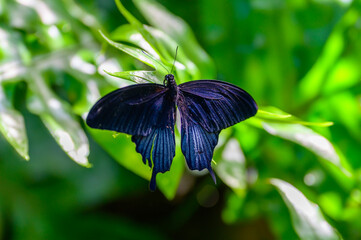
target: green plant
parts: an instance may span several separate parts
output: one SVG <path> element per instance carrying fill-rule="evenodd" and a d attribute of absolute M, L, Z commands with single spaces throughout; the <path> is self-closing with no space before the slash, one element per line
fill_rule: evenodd
<path fill-rule="evenodd" d="M 227 61 L 228 65 L 223 67 L 224 80 L 238 75 L 248 79 L 248 83 L 234 79 L 230 80 L 251 92 L 261 107 L 256 116 L 223 132 L 214 156 L 214 168 L 222 183 L 232 190 L 226 193 L 226 203 L 222 215 L 224 221 L 228 223 L 252 219 L 258 216 L 266 216 L 275 235 L 285 239 L 297 237 L 304 239 L 340 239 L 337 229 L 346 237 L 354 235 L 343 227 L 343 223 L 349 224 L 358 237 L 361 233 L 357 230 L 359 213 L 357 207 L 360 203 L 358 149 L 361 141 L 359 136 L 361 121 L 359 106 L 356 100 L 360 93 L 359 49 L 357 42 L 360 38 L 359 26 L 360 6 L 356 1 L 343 9 L 339 22 L 333 24 L 327 41 L 315 64 L 297 80 L 296 67 L 289 63 L 292 56 L 291 46 L 297 45 L 298 29 L 291 31 L 293 23 L 283 23 L 284 31 L 290 31 L 292 36 L 281 43 L 276 41 L 275 26 L 269 26 L 269 40 L 266 53 L 258 52 L 244 60 L 243 73 L 237 72 L 227 59 L 224 52 L 231 51 L 223 48 L 214 54 L 219 61 Z M 153 0 L 133 0 L 135 5 L 150 24 L 144 25 L 125 9 L 120 1 L 116 0 L 117 7 L 128 22 L 108 33 L 94 17 L 69 0 L 56 4 L 63 5 L 57 9 L 73 9 L 71 22 L 59 21 L 52 25 L 23 23 L 25 34 L 0 24 L 0 40 L 14 48 L 1 47 L 0 86 L 0 130 L 6 139 L 23 158 L 29 160 L 28 141 L 23 116 L 16 106 L 18 102 L 19 83 L 25 82 L 27 87 L 25 100 L 28 111 L 39 117 L 61 148 L 78 164 L 88 167 L 89 146 L 87 137 L 79 117 L 83 119 L 92 104 L 102 95 L 129 82 L 161 82 L 172 65 L 176 46 L 180 46 L 175 66 L 175 75 L 178 83 L 200 79 L 217 79 L 215 63 L 201 47 L 188 24 Z M 128 136 L 105 131 L 94 130 L 84 126 L 94 140 L 116 161 L 130 171 L 141 177 L 149 180 L 151 172 L 142 162 Z M 185 169 L 177 134 L 177 151 L 171 170 L 158 176 L 157 182 L 160 190 L 169 201 L 175 197 Z M 121 55 L 108 48 L 108 43 L 126 54 Z M 280 107 L 309 121 L 304 121 L 278 108 Z M 60 10 L 56 15 L 65 16 L 65 12 Z M 7 8 L 11 9 L 15 2 L 10 2 Z M 274 188 L 278 190 L 282 198 L 275 194 Z M 203 21 L 212 23 L 213 19 L 207 18 Z M 28 34 L 37 28 L 38 34 Z M 98 47 L 100 42 L 104 42 L 102 50 Z M 90 19 L 91 24 L 87 24 L 83 19 Z M 115 65 L 120 71 L 110 69 Z M 295 10 L 299 6 L 290 4 Z M 289 230 L 291 224 L 296 231 Z M 286 9 L 282 16 L 287 17 Z M 311 202 L 318 203 L 316 208 Z M 272 74 L 265 77 L 267 71 Z M 270 2 L 269 8 L 274 9 Z M 205 197 L 213 194 L 208 192 Z M 289 61 L 283 66 L 283 61 Z"/>

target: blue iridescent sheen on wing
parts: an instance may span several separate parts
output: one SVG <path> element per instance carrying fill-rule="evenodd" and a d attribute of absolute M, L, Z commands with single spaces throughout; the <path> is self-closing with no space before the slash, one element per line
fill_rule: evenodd
<path fill-rule="evenodd" d="M 186 160 L 189 169 L 194 170 L 202 170 L 206 168 L 210 173 L 215 183 L 216 179 L 213 171 L 211 165 L 212 158 L 215 146 L 217 145 L 218 140 L 219 132 L 212 133 L 208 132 L 200 125 L 196 124 L 191 121 L 187 120 L 187 116 L 183 116 L 181 120 L 182 121 L 181 134 L 181 148 Z"/>
<path fill-rule="evenodd" d="M 255 115 L 258 108 L 254 100 L 247 92 L 240 88 L 229 83 L 215 80 L 199 80 L 189 82 L 179 85 L 179 100 L 177 104 L 179 107 L 184 105 L 184 108 L 187 108 L 187 113 L 194 122 L 201 125 L 207 132 L 215 132 L 226 128 Z"/>
<path fill-rule="evenodd" d="M 136 145 L 136 151 L 142 155 L 143 161 L 145 165 L 148 160 L 148 164 L 151 168 L 152 166 L 151 158 L 153 161 L 153 170 L 150 185 L 150 190 L 154 191 L 156 188 L 156 176 L 159 172 L 163 173 L 170 170 L 170 166 L 175 155 L 175 147 L 174 128 L 162 128 L 154 129 L 149 135 L 145 136 L 133 136 L 132 140 Z"/>
<path fill-rule="evenodd" d="M 181 135 L 182 151 L 186 159 L 188 166 L 191 170 L 202 170 L 207 168 L 215 182 L 215 177 L 211 167 L 211 163 L 215 146 L 217 145 L 218 140 L 218 136 L 221 130 L 226 128 L 255 115 L 257 111 L 257 106 L 254 100 L 247 92 L 236 86 L 225 82 L 213 80 L 198 80 L 179 85 L 177 105 L 181 115 Z"/>
<path fill-rule="evenodd" d="M 136 143 L 136 151 L 142 155 L 143 161 L 146 165 L 146 161 L 148 161 L 148 165 L 153 168 L 151 180 L 150 185 L 150 190 L 154 191 L 156 188 L 156 176 L 159 172 L 163 173 L 170 170 L 171 163 L 175 155 L 175 138 L 174 134 L 175 114 L 175 103 L 172 96 L 171 92 L 167 91 L 163 97 L 162 105 L 162 109 L 163 109 L 159 115 L 159 122 L 153 130 L 147 136 L 135 135 L 132 137 L 132 141 Z"/>
<path fill-rule="evenodd" d="M 111 130 L 125 133 L 133 135 L 132 140 L 136 145 L 136 151 L 141 154 L 145 165 L 148 160 L 148 165 L 153 168 L 150 185 L 150 189 L 154 191 L 156 187 L 156 176 L 159 172 L 163 173 L 170 170 L 170 167 L 175 154 L 174 124 L 175 118 L 175 106 L 174 97 L 169 89 L 162 85 L 154 84 L 138 84 L 122 88 L 112 92 L 105 96 L 96 103 L 90 111 L 86 121 L 89 126 L 94 128 Z"/>

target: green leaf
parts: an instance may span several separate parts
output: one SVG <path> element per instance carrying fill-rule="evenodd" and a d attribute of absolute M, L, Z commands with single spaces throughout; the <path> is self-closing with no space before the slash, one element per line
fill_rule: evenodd
<path fill-rule="evenodd" d="M 275 107 L 269 106 L 268 107 L 264 107 L 261 109 L 259 109 L 255 117 L 268 122 L 285 123 L 295 123 L 303 125 L 312 126 L 325 127 L 332 126 L 334 122 L 308 122 L 300 120 L 292 115 L 285 112 Z"/>
<path fill-rule="evenodd" d="M 343 188 L 350 190 L 354 184 L 353 172 L 347 160 L 340 151 L 336 151 L 333 145 L 327 139 L 304 125 L 320 126 L 322 127 L 330 125 L 330 122 L 318 123 L 313 123 L 301 121 L 282 111 L 274 107 L 265 107 L 269 111 L 262 110 L 253 118 L 247 120 L 247 123 L 256 127 L 264 129 L 271 134 L 296 143 L 306 148 L 320 157 L 320 163 L 324 165 Z"/>
<path fill-rule="evenodd" d="M 348 189 L 351 188 L 354 183 L 353 175 L 348 163 L 347 163 L 346 159 L 340 157 L 339 153 L 335 149 L 331 143 L 324 137 L 310 129 L 306 127 L 299 124 L 290 124 L 263 122 L 262 125 L 265 130 L 269 133 L 276 136 L 283 138 L 296 143 L 306 148 L 321 158 L 321 163 L 323 163 L 327 166 L 338 180 L 341 185 Z"/>
<path fill-rule="evenodd" d="M 225 223 L 230 224 L 234 223 L 240 220 L 241 216 L 239 215 L 245 215 L 245 212 L 251 210 L 249 209 L 245 209 L 245 199 L 246 201 L 245 195 L 241 196 L 238 194 L 231 192 L 226 199 L 225 207 L 223 208 L 222 213 L 222 218 Z"/>
<path fill-rule="evenodd" d="M 138 30 L 133 25 L 129 24 L 125 24 L 120 26 L 116 29 L 110 34 L 110 38 L 115 41 L 125 42 L 130 43 L 142 49 L 143 49 L 153 56 L 156 56 L 157 59 L 161 59 L 160 58 L 158 54 L 154 49 L 144 38 Z"/>
<path fill-rule="evenodd" d="M 188 24 L 182 19 L 176 16 L 170 12 L 161 5 L 155 1 L 151 0 L 132 0 L 135 4 L 149 23 L 150 23 L 155 27 L 161 30 L 174 39 L 179 45 L 180 49 L 182 49 L 187 57 L 199 68 L 200 76 L 201 79 L 213 79 L 216 75 L 215 67 L 213 62 L 206 52 L 203 50 L 197 41 L 194 34 Z"/>
<path fill-rule="evenodd" d="M 132 71 L 116 72 L 112 73 L 105 71 L 108 74 L 112 76 L 117 77 L 131 81 L 137 83 L 147 83 L 151 82 L 152 83 L 156 83 L 160 81 L 160 79 L 161 79 L 165 78 L 155 71 Z"/>
<path fill-rule="evenodd" d="M 267 119 L 284 119 L 292 117 L 292 115 L 284 112 L 274 113 L 276 112 L 270 112 L 265 110 L 259 109 L 257 112 L 256 118 L 257 117 Z"/>
<path fill-rule="evenodd" d="M 154 37 L 149 33 L 148 29 L 145 28 L 142 23 L 137 20 L 131 13 L 127 11 L 120 1 L 121 0 L 115 0 L 116 4 L 119 10 L 122 14 L 127 20 L 143 37 L 150 45 L 160 58 L 164 61 L 164 56 L 166 60 L 171 58 L 166 50 L 162 44 L 158 43 Z"/>
<path fill-rule="evenodd" d="M 215 166 L 215 170 L 217 174 L 222 180 L 228 186 L 233 189 L 236 194 L 241 197 L 245 195 L 246 187 L 246 177 L 245 162 L 245 158 L 237 140 L 235 139 L 230 139 L 226 144 L 222 153 L 222 156 Z"/>
<path fill-rule="evenodd" d="M 131 140 L 131 136 L 124 134 L 120 134 L 114 137 L 112 131 L 94 129 L 87 127 L 88 130 L 92 136 L 93 139 L 120 164 L 129 170 L 141 177 L 145 179 L 149 180 L 151 175 L 151 170 L 148 165 L 143 164 L 142 159 L 140 154 L 135 151 L 135 144 Z"/>
<path fill-rule="evenodd" d="M 323 193 L 319 195 L 318 202 L 321 207 L 326 214 L 334 219 L 339 219 L 340 216 L 342 216 L 343 206 L 343 201 L 341 196 L 338 192 L 334 191 L 330 191 L 330 192 Z"/>
<path fill-rule="evenodd" d="M 29 160 L 28 149 L 28 142 L 23 116 L 17 111 L 12 107 L 10 101 L 6 97 L 2 86 L 0 83 L 0 131 L 6 139 L 14 148 L 25 160 Z"/>
<path fill-rule="evenodd" d="M 273 186 L 275 186 L 281 195 L 289 210 L 292 218 L 292 224 L 298 235 L 301 239 L 310 240 L 316 239 L 314 240 L 322 239 L 326 240 L 337 239 L 342 239 L 339 235 L 337 231 L 329 224 L 323 216 L 318 206 L 310 201 L 297 189 L 290 184 L 286 182 L 279 179 L 271 179 L 270 182 Z"/>
<path fill-rule="evenodd" d="M 100 31 L 101 36 L 111 45 L 116 48 L 126 53 L 153 68 L 157 71 L 161 73 L 162 77 L 168 74 L 168 70 L 161 64 L 159 60 L 156 59 L 148 53 L 147 53 L 143 50 L 120 43 L 115 42 L 111 40 L 107 37 Z"/>
<path fill-rule="evenodd" d="M 135 145 L 131 140 L 131 136 L 124 134 L 117 134 L 114 138 L 114 132 L 94 129 L 87 127 L 88 130 L 97 143 L 107 152 L 120 164 L 127 169 L 141 177 L 149 181 L 151 177 L 152 169 L 147 165 L 142 162 L 142 158 L 140 154 L 136 152 Z M 161 173 L 157 174 L 157 186 L 162 193 L 170 200 L 174 198 L 176 192 L 184 169 L 184 165 L 182 162 L 184 159 L 181 153 L 180 146 L 181 145 L 177 144 L 176 155 L 171 166 L 170 171 L 162 174 Z"/>
<path fill-rule="evenodd" d="M 331 112 L 337 120 L 336 121 L 343 125 L 349 132 L 352 135 L 361 142 L 361 137 L 359 133 L 361 132 L 361 122 L 360 105 L 360 101 L 361 100 L 357 101 L 355 96 L 349 92 L 345 92 L 340 94 L 335 95 L 327 99 L 324 103 L 323 107 L 326 106 L 329 112 Z"/>
<path fill-rule="evenodd" d="M 355 61 L 353 57 L 346 57 L 339 60 L 331 71 L 329 78 L 326 84 L 322 88 L 323 95 L 327 95 L 329 96 L 349 89 L 356 86 L 360 81 L 360 77 L 361 73 L 359 65 L 361 61 Z"/>
<path fill-rule="evenodd" d="M 347 43 L 344 38 L 344 31 L 347 31 L 350 27 L 355 25 L 358 20 L 358 17 L 353 8 L 350 8 L 334 28 L 332 32 L 325 45 L 321 54 L 316 62 L 310 70 L 299 83 L 299 99 L 306 101 L 312 101 L 319 96 L 322 92 L 324 87 L 328 85 L 327 82 L 331 79 L 330 76 L 337 66 L 337 63 L 340 59 L 343 53 L 348 50 Z"/>
<path fill-rule="evenodd" d="M 154 56 L 158 56 L 156 52 L 137 30 L 128 24 L 118 27 L 111 35 L 112 39 L 119 41 L 129 42 L 145 50 Z M 176 74 L 178 78 L 177 80 L 181 82 L 189 81 L 193 79 L 197 79 L 201 78 L 200 72 L 197 66 L 187 57 L 182 48 L 178 49 L 175 65 Z M 160 44 L 163 45 L 172 56 L 175 56 L 175 52 L 178 45 L 173 39 L 162 31 L 148 26 L 144 26 Z M 174 58 L 167 62 L 167 67 L 169 67 L 169 72 L 172 66 Z"/>
<path fill-rule="evenodd" d="M 327 139 L 310 129 L 299 124 L 287 124 L 271 123 L 263 122 L 263 126 L 266 131 L 271 134 L 292 141 L 301 145 L 313 152 L 317 155 L 328 160 L 334 164 L 340 166 L 340 159 L 331 143 Z"/>
<path fill-rule="evenodd" d="M 157 174 L 157 185 L 161 192 L 165 195 L 168 200 L 172 200 L 175 196 L 178 189 L 181 178 L 183 176 L 184 168 L 184 164 L 185 160 L 183 156 L 181 151 L 179 138 L 175 140 L 177 141 L 176 148 L 176 154 L 174 159 L 173 160 L 170 171 L 166 172 L 162 174 L 162 173 Z"/>
<path fill-rule="evenodd" d="M 77 163 L 83 166 L 88 167 L 92 166 L 88 162 L 89 146 L 87 137 L 75 117 L 71 112 L 70 106 L 69 106 L 64 102 L 60 100 L 55 96 L 44 82 L 41 76 L 35 73 L 31 73 L 31 81 L 29 81 L 29 86 L 33 93 L 28 99 L 28 107 L 31 112 L 39 116 L 53 137 L 60 146 L 68 155 L 71 158 Z"/>

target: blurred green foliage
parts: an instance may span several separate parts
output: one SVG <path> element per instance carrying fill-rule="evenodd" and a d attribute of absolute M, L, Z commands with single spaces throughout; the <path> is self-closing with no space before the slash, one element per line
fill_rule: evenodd
<path fill-rule="evenodd" d="M 0 133 L 0 239 L 85 239 L 90 238 L 123 239 L 240 239 L 341 239 L 361 239 L 361 136 L 361 35 L 361 1 L 327 1 L 229 0 L 166 1 L 142 0 L 125 1 L 45 0 L 0 0 Z M 141 160 L 128 136 L 89 128 L 83 123 L 86 113 L 98 98 L 115 89 L 136 82 L 160 82 L 172 66 L 176 45 L 179 49 L 174 73 L 178 83 L 199 79 L 219 79 L 231 82 L 249 91 L 260 106 L 257 116 L 222 132 L 214 157 L 214 168 L 219 179 L 215 186 L 206 172 L 189 172 L 179 147 L 179 134 L 176 135 L 177 151 L 170 171 L 157 177 L 159 192 L 149 193 L 147 186 L 151 171 Z"/>

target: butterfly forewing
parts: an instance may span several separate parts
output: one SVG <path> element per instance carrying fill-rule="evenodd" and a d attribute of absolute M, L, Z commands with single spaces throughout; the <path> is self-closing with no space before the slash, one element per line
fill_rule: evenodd
<path fill-rule="evenodd" d="M 255 115 L 257 111 L 257 105 L 251 96 L 242 89 L 234 85 L 225 82 L 213 80 L 199 80 L 189 82 L 179 85 L 179 96 L 177 104 L 179 108 L 186 108 L 185 112 L 189 115 L 190 119 L 199 124 L 208 132 L 216 132 L 226 128 Z"/>
<path fill-rule="evenodd" d="M 163 85 L 153 84 L 137 84 L 118 89 L 101 98 L 92 108 L 89 113 L 87 119 L 87 124 L 91 127 L 101 129 L 111 130 L 125 133 L 133 135 L 148 135 L 153 128 L 158 125 L 166 125 L 167 123 L 162 121 L 164 117 L 164 103 L 167 91 L 167 89 Z"/>

